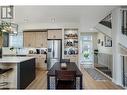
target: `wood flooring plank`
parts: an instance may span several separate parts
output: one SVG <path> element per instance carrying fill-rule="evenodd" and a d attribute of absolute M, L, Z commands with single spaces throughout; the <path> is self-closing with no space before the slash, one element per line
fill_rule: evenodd
<path fill-rule="evenodd" d="M 83 88 L 86 89 L 91 89 L 89 90 L 96 89 L 101 89 L 99 90 L 104 89 L 108 89 L 106 90 L 111 89 L 122 89 L 122 87 L 118 86 L 109 80 L 103 81 L 99 81 L 92 79 L 92 77 L 85 71 L 83 66 L 81 66 L 81 71 L 83 74 Z M 47 88 L 47 72 L 49 71 L 37 70 L 36 74 L 36 78 L 35 79 L 26 89 L 27 91 L 27 89 L 38 90 L 46 90 Z"/>

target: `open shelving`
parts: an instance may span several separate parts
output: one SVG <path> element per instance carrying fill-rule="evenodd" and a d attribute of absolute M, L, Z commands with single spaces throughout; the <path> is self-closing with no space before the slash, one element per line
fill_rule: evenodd
<path fill-rule="evenodd" d="M 78 29 L 64 29 L 64 55 L 77 55 L 78 53 Z"/>

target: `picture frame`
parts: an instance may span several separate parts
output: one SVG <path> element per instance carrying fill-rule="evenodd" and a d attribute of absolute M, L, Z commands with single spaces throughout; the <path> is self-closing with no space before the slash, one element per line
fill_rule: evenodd
<path fill-rule="evenodd" d="M 103 41 L 101 41 L 101 46 L 103 46 Z"/>
<path fill-rule="evenodd" d="M 107 36 L 105 36 L 105 47 L 112 47 L 112 38 Z"/>
<path fill-rule="evenodd" d="M 98 43 L 99 45 L 101 41 L 99 40 L 101 39 L 98 39 Z"/>

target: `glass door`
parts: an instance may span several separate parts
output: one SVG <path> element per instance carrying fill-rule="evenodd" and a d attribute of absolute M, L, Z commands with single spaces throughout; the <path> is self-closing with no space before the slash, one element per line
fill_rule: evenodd
<path fill-rule="evenodd" d="M 80 41 L 81 45 L 81 51 L 79 52 L 81 52 L 80 56 L 82 56 L 80 58 L 81 62 L 79 63 L 84 64 L 92 64 L 93 62 L 93 53 L 92 55 L 93 51 L 92 40 L 92 36 L 90 35 L 86 35 L 88 36 L 81 36 L 81 43 Z"/>

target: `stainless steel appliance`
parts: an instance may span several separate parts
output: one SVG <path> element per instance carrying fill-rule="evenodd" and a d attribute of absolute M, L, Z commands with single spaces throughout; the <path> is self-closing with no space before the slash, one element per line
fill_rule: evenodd
<path fill-rule="evenodd" d="M 47 59 L 47 69 L 49 70 L 56 62 L 60 62 L 61 57 L 62 53 L 62 41 L 60 40 L 48 40 L 48 46 Z"/>

